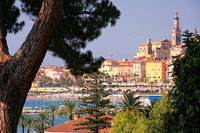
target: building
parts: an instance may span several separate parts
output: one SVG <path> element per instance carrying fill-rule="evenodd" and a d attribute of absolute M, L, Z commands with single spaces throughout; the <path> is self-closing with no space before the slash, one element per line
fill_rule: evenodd
<path fill-rule="evenodd" d="M 165 40 L 161 40 L 160 43 L 160 47 L 158 48 L 156 48 L 154 55 L 155 55 L 154 59 L 157 60 L 165 60 L 169 58 L 170 58 L 170 53 L 171 41 L 167 40 L 169 39 L 163 39 Z"/>
<path fill-rule="evenodd" d="M 150 60 L 151 61 L 146 61 L 146 78 L 147 78 L 149 82 L 155 82 L 155 81 L 159 82 L 165 79 L 165 74 L 166 76 L 165 71 L 165 63 L 164 61 L 160 61 Z"/>
<path fill-rule="evenodd" d="M 64 78 L 66 79 L 67 77 L 66 73 L 70 72 L 64 67 L 55 66 L 51 65 L 47 65 L 47 66 L 40 67 L 40 68 L 37 74 L 36 73 L 36 77 L 40 76 L 44 77 L 45 76 L 49 77 L 53 80 L 58 80 L 63 77 Z"/>
<path fill-rule="evenodd" d="M 132 60 L 122 59 L 124 60 L 119 61 L 118 70 L 118 77 L 119 77 L 121 81 L 125 82 L 129 82 L 130 80 L 130 83 L 133 79 L 133 65 L 134 61 Z"/>
<path fill-rule="evenodd" d="M 134 61 L 133 64 L 133 74 L 137 82 L 143 81 L 144 78 L 146 73 L 146 69 L 145 62 L 142 60 L 136 60 L 138 61 Z"/>
<path fill-rule="evenodd" d="M 182 44 L 181 43 L 181 30 L 179 24 L 179 20 L 178 13 L 176 13 L 176 15 L 174 19 L 174 24 L 172 32 L 172 44 L 171 45 L 173 46 Z"/>
<path fill-rule="evenodd" d="M 171 63 L 170 59 L 166 59 L 165 62 L 165 75 L 166 73 L 165 78 L 165 82 L 164 80 L 165 83 L 170 81 L 172 79 L 170 77 L 172 73 L 170 72 L 172 71 L 171 68 Z"/>
<path fill-rule="evenodd" d="M 173 57 L 181 55 L 185 53 L 186 49 L 187 48 L 183 46 L 186 46 L 182 44 L 180 45 L 176 45 L 171 47 L 170 50 L 170 56 Z"/>
<path fill-rule="evenodd" d="M 75 118 L 75 120 L 71 120 L 63 124 L 56 126 L 53 127 L 45 130 L 44 133 L 92 133 L 91 130 L 87 129 L 74 130 L 76 129 L 74 128 L 82 127 L 84 126 L 76 126 L 76 124 L 87 121 L 86 117 L 87 118 L 92 116 L 85 116 L 80 118 Z M 100 131 L 98 132 L 103 133 L 107 133 L 113 129 L 108 127 L 106 128 L 100 129 Z M 115 117 L 108 115 L 105 116 L 108 117 L 112 119 Z M 108 121 L 111 123 L 112 123 L 112 121 Z"/>
<path fill-rule="evenodd" d="M 171 74 L 172 74 L 173 66 L 171 65 L 173 61 L 173 57 L 176 56 L 182 55 L 183 57 L 186 50 L 187 49 L 185 45 L 181 44 L 181 32 L 178 14 L 177 12 L 173 21 L 173 28 L 171 34 L 172 37 L 171 40 L 167 39 L 164 39 L 159 42 L 152 42 L 150 37 L 148 37 L 147 42 L 148 43 L 141 44 L 138 48 L 138 50 L 133 60 L 128 60 L 124 59 L 115 63 L 114 64 L 112 60 L 106 60 L 108 61 L 103 64 L 103 72 L 107 73 L 110 75 L 117 75 L 121 81 L 126 82 L 132 81 L 137 79 L 137 81 L 142 81 L 148 78 L 150 82 L 151 81 L 163 81 L 163 80 L 167 81 L 172 79 Z M 194 31 L 194 35 L 199 35 L 197 34 L 197 30 L 195 27 Z"/>
<path fill-rule="evenodd" d="M 57 81 L 61 79 L 62 78 L 66 80 L 68 79 L 72 79 L 73 81 L 77 81 L 76 80 L 75 76 L 72 75 L 70 69 L 66 69 L 65 67 L 54 66 L 52 65 L 48 65 L 46 66 L 40 67 L 37 73 L 33 82 L 32 83 L 32 87 L 37 87 L 39 85 L 40 81 L 43 77 L 50 77 L 53 81 Z"/>
<path fill-rule="evenodd" d="M 105 60 L 102 64 L 100 70 L 102 72 L 109 75 L 110 76 L 114 76 L 118 75 L 118 68 L 119 62 L 116 60 L 108 59 L 110 60 Z"/>
<path fill-rule="evenodd" d="M 187 48 L 184 44 L 179 44 L 181 45 L 176 45 L 171 47 L 170 50 L 170 54 L 171 58 L 170 59 L 170 63 L 172 64 L 172 63 L 174 59 L 173 57 L 182 56 L 184 56 L 185 52 L 186 52 Z M 174 65 L 170 65 L 169 66 L 169 78 L 171 82 L 173 78 L 172 76 L 173 66 Z M 194 36 L 198 35 L 197 30 L 198 29 L 194 28 L 194 33 L 193 31 Z M 196 39 L 195 37 L 194 39 Z"/>
<path fill-rule="evenodd" d="M 159 42 L 151 42 L 151 40 L 152 39 L 148 38 L 147 44 L 143 44 L 139 46 L 139 48 L 136 54 L 137 55 L 133 57 L 136 59 L 138 59 L 142 57 L 147 57 L 147 58 L 151 56 L 156 60 L 164 60 L 170 57 L 170 53 L 171 41 L 167 40 L 169 39 L 164 39 Z"/>
<path fill-rule="evenodd" d="M 152 46 L 150 36 L 147 41 L 148 50 L 147 54 L 152 54 Z"/>
<path fill-rule="evenodd" d="M 139 58 L 148 56 L 150 54 L 154 54 L 156 50 L 156 49 L 161 47 L 161 43 L 159 42 L 151 42 L 151 40 L 152 39 L 148 38 L 147 43 L 143 44 L 140 45 L 136 54 L 134 57 L 134 59 L 139 59 Z M 150 49 L 151 48 L 153 49 Z"/>
<path fill-rule="evenodd" d="M 133 64 L 134 61 L 125 59 L 124 59 L 120 61 L 119 60 L 118 70 L 118 74 L 121 75 L 132 75 L 133 73 L 133 66 L 132 68 Z"/>
<path fill-rule="evenodd" d="M 159 42 L 151 42 L 151 40 L 149 37 L 146 44 L 142 44 L 140 45 L 136 54 L 134 57 L 134 59 L 141 59 L 143 57 L 150 57 L 149 55 L 154 55 L 152 56 L 151 57 L 154 57 L 154 60 L 165 60 L 169 58 L 170 58 L 170 51 L 171 47 L 175 47 L 176 46 L 181 45 L 181 31 L 179 21 L 178 13 L 176 13 L 176 15 L 174 19 L 174 21 L 172 33 L 172 41 L 168 40 L 169 39 L 164 39 Z"/>

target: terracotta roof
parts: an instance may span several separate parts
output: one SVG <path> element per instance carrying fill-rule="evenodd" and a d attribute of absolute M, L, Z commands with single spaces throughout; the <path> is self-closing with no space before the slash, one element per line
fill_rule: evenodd
<path fill-rule="evenodd" d="M 120 65 L 117 67 L 132 67 L 134 65 L 132 64 L 130 65 Z"/>
<path fill-rule="evenodd" d="M 147 44 L 142 44 L 138 47 L 142 47 L 147 46 Z"/>
<path fill-rule="evenodd" d="M 134 60 L 133 64 L 134 63 L 141 63 L 145 61 L 143 60 Z"/>
<path fill-rule="evenodd" d="M 160 42 L 153 42 L 150 44 L 155 45 L 160 45 L 162 43 Z"/>
<path fill-rule="evenodd" d="M 110 59 L 107 59 L 103 61 L 107 62 L 112 62 L 114 60 Z"/>
<path fill-rule="evenodd" d="M 83 85 L 86 86 L 89 84 L 86 82 L 84 82 Z"/>
<path fill-rule="evenodd" d="M 75 124 L 86 121 L 88 120 L 84 118 L 90 117 L 92 116 L 85 116 L 80 118 L 79 118 L 76 120 L 72 120 L 60 125 L 56 126 L 53 127 L 46 130 L 45 129 L 45 133 L 58 132 L 63 133 L 61 132 L 65 133 L 69 133 L 67 132 L 72 133 L 74 132 L 79 133 L 91 133 L 91 130 L 87 129 L 74 130 L 74 128 L 83 127 L 81 126 L 75 126 Z M 105 129 L 101 129 L 100 132 L 104 132 L 112 129 L 110 128 L 103 128 Z M 108 115 L 105 116 L 113 119 L 115 117 Z"/>
<path fill-rule="evenodd" d="M 120 66 L 132 66 L 134 62 L 135 61 L 122 61 L 117 65 Z"/>
<path fill-rule="evenodd" d="M 59 72 L 64 72 L 64 70 L 60 69 L 54 69 L 54 71 Z"/>
<path fill-rule="evenodd" d="M 114 65 L 107 64 L 102 65 L 105 66 L 112 66 Z"/>
<path fill-rule="evenodd" d="M 131 60 L 127 60 L 129 61 L 121 61 L 118 63 L 133 63 L 135 61 Z"/>
<path fill-rule="evenodd" d="M 146 57 L 144 56 L 140 56 L 138 57 L 134 58 L 138 60 L 142 60 Z"/>
<path fill-rule="evenodd" d="M 181 53 L 180 58 L 182 58 L 186 55 L 182 54 Z"/>
<path fill-rule="evenodd" d="M 181 48 L 185 45 L 182 44 L 181 45 L 177 45 L 171 47 L 173 48 Z"/>
<path fill-rule="evenodd" d="M 151 42 L 152 45 L 161 45 L 161 42 Z M 146 42 L 145 44 L 142 44 L 138 47 L 143 47 L 147 46 Z"/>
<path fill-rule="evenodd" d="M 148 63 L 164 63 L 164 61 L 160 60 L 148 60 L 144 62 Z"/>

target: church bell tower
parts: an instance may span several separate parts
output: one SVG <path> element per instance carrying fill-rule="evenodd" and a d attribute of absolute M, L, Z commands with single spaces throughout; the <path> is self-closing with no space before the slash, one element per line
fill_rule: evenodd
<path fill-rule="evenodd" d="M 174 19 L 174 26 L 172 32 L 172 46 L 179 45 L 181 44 L 181 31 L 179 25 L 179 19 L 178 14 L 176 11 L 176 15 Z"/>
<path fill-rule="evenodd" d="M 148 50 L 148 54 L 152 54 L 152 46 L 150 37 L 148 37 L 147 42 Z"/>

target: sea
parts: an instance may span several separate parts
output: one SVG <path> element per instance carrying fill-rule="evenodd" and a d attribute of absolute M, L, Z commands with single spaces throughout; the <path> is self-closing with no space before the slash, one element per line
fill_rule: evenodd
<path fill-rule="evenodd" d="M 27 99 L 24 106 L 24 109 L 38 109 L 43 108 L 44 110 L 48 110 L 50 105 L 53 104 L 57 106 L 55 107 L 59 108 L 60 105 L 63 105 L 63 101 L 65 100 L 69 100 L 67 99 Z M 55 123 L 54 124 L 55 126 L 58 125 L 62 124 L 70 120 L 66 117 L 58 116 L 60 117 L 55 117 L 55 121 L 54 119 Z M 18 132 L 16 133 L 22 133 L 22 129 L 19 125 L 18 127 Z M 27 114 L 33 117 L 37 117 L 38 114 Z M 31 133 L 35 132 L 32 129 L 31 128 Z M 25 128 L 25 133 L 26 133 L 26 129 Z M 48 119 L 51 119 L 51 115 L 50 118 Z"/>
<path fill-rule="evenodd" d="M 48 110 L 50 105 L 52 104 L 56 105 L 57 108 L 59 108 L 59 106 L 64 104 L 63 101 L 65 100 L 69 100 L 67 99 L 26 99 L 25 106 L 24 104 L 24 109 L 38 109 L 43 108 L 44 110 Z M 56 116 L 54 121 L 54 125 L 56 126 L 64 123 L 68 121 L 69 121 L 68 117 Z M 19 125 L 18 127 L 18 129 L 17 133 L 22 133 L 22 129 Z M 39 115 L 37 114 L 27 114 L 33 117 L 37 117 Z M 112 101 L 116 106 L 117 102 L 116 101 Z M 35 133 L 34 132 L 31 128 L 31 133 Z M 27 132 L 25 128 L 25 133 Z M 75 99 L 70 99 L 73 100 L 77 100 Z M 50 118 L 48 119 L 51 119 L 51 115 Z"/>

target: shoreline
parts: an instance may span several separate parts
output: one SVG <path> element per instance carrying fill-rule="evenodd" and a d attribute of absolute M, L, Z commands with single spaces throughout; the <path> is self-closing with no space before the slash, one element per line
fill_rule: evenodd
<path fill-rule="evenodd" d="M 77 95 L 71 94 L 67 94 L 63 95 L 59 94 L 60 95 L 33 95 L 35 96 L 31 95 L 29 95 L 28 94 L 27 99 L 77 99 L 83 95 L 79 94 L 75 94 Z M 109 96 L 107 97 L 111 100 L 122 100 L 123 96 L 124 95 L 116 95 L 114 96 Z"/>

